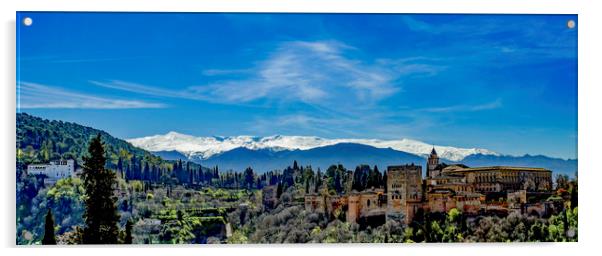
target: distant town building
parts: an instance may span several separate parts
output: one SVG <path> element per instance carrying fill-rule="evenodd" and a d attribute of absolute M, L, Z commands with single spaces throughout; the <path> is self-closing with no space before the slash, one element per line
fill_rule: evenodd
<path fill-rule="evenodd" d="M 554 202 L 549 200 L 543 201 L 527 202 L 528 195 L 533 195 L 535 199 L 551 195 L 552 185 L 552 171 L 542 168 L 503 166 L 471 167 L 461 164 L 451 164 L 440 163 L 434 147 L 427 159 L 426 179 L 422 179 L 422 166 L 413 164 L 394 166 L 388 166 L 387 171 L 386 193 L 381 189 L 370 188 L 363 191 L 354 191 L 347 195 L 305 194 L 305 210 L 331 214 L 337 211 L 346 211 L 347 222 L 364 223 L 374 220 L 381 221 L 396 220 L 409 223 L 421 212 L 440 212 L 444 213 L 455 208 L 466 214 L 478 214 L 483 212 L 507 214 L 511 212 L 518 212 L 541 216 L 546 216 L 552 211 L 558 210 L 560 206 L 554 206 Z"/>
<path fill-rule="evenodd" d="M 27 166 L 27 175 L 44 175 L 44 183 L 49 184 L 54 184 L 60 179 L 71 177 L 75 175 L 75 160 L 55 160 L 57 161 L 52 161 L 48 164 L 31 164 Z"/>

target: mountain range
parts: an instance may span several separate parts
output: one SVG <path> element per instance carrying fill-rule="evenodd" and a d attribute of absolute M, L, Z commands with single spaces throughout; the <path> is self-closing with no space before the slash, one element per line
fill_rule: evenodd
<path fill-rule="evenodd" d="M 471 166 L 484 166 L 503 165 L 546 168 L 555 172 L 573 176 L 577 168 L 577 159 L 571 159 L 566 160 L 539 155 L 530 155 L 518 156 L 504 155 L 490 150 L 478 148 L 462 148 L 447 146 L 431 145 L 420 141 L 408 139 L 392 140 L 362 139 L 328 139 L 311 136 L 286 136 L 278 135 L 265 137 L 245 136 L 217 137 L 198 137 L 172 132 L 162 135 L 157 135 L 126 140 L 133 145 L 152 152 L 165 159 L 172 160 L 182 159 L 191 161 L 207 166 L 217 165 L 222 169 L 242 170 L 249 166 L 260 172 L 283 168 L 289 165 L 295 160 L 303 165 L 310 165 L 315 168 L 327 169 L 331 164 L 342 164 L 349 169 L 361 164 L 376 165 L 382 170 L 389 165 L 394 165 L 414 163 L 424 166 L 428 155 L 434 147 L 442 161 L 448 163 L 461 163 Z"/>
<path fill-rule="evenodd" d="M 269 149 L 273 151 L 294 150 L 305 150 L 344 143 L 349 143 L 365 145 L 383 149 L 390 148 L 394 150 L 401 151 L 425 157 L 430 153 L 434 146 L 440 157 L 454 161 L 459 161 L 470 155 L 476 154 L 491 155 L 500 155 L 497 153 L 486 149 L 474 148 L 460 148 L 454 147 L 433 145 L 411 139 L 391 140 L 363 139 L 328 139 L 312 136 L 286 136 L 278 135 L 265 137 L 243 136 L 219 137 L 196 137 L 175 132 L 170 132 L 164 135 L 157 135 L 127 140 L 132 144 L 150 151 L 176 151 L 184 155 L 188 158 L 198 158 L 202 160 L 209 159 L 214 156 L 239 147 L 255 150 L 264 149 Z"/>
<path fill-rule="evenodd" d="M 320 168 L 324 170 L 333 164 L 342 164 L 350 170 L 361 164 L 376 165 L 383 171 L 389 165 L 394 165 L 414 163 L 425 166 L 428 155 L 434 146 L 422 142 L 408 139 L 394 140 L 348 139 L 326 139 L 317 137 L 297 136 L 281 136 L 257 137 L 247 136 L 225 137 L 197 137 L 171 132 L 165 135 L 159 135 L 123 141 L 103 131 L 73 123 L 49 120 L 22 113 L 17 113 L 17 145 L 18 157 L 23 164 L 39 162 L 47 162 L 49 158 L 72 157 L 78 159 L 85 153 L 89 139 L 96 134 L 101 133 L 112 163 L 121 150 L 125 150 L 141 159 L 153 154 L 165 160 L 189 160 L 208 167 L 217 165 L 222 170 L 243 170 L 249 166 L 259 173 L 276 169 L 281 170 L 296 161 L 305 166 L 310 165 L 315 169 Z M 471 148 L 460 148 L 434 145 L 443 163 L 461 163 L 471 166 L 485 166 L 502 165 L 546 168 L 558 173 L 574 176 L 577 169 L 577 159 L 561 159 L 538 155 L 509 156 L 485 149 Z"/>

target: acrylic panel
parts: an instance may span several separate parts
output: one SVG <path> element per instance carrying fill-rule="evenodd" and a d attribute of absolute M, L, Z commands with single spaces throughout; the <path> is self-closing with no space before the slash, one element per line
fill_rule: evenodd
<path fill-rule="evenodd" d="M 144 244 L 339 243 L 561 242 L 578 241 L 577 130 L 577 15 L 212 13 L 17 12 L 16 244 Z"/>

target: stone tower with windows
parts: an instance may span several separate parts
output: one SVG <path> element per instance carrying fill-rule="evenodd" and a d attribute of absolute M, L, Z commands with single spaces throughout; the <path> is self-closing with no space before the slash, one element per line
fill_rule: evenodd
<path fill-rule="evenodd" d="M 438 171 L 435 171 L 435 168 L 438 166 L 439 162 L 439 158 L 435 149 L 433 145 L 433 148 L 428 158 L 427 163 L 427 177 L 434 177 L 439 175 Z"/>
<path fill-rule="evenodd" d="M 387 173 L 387 203 L 386 220 L 390 219 L 404 221 L 406 224 L 410 222 L 419 208 L 421 208 L 420 204 L 422 200 L 422 166 L 412 164 L 410 165 L 388 166 Z"/>

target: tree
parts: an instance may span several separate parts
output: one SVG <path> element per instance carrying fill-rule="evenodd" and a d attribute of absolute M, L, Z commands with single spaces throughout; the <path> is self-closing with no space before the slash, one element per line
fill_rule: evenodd
<path fill-rule="evenodd" d="M 374 187 L 375 188 L 379 188 L 381 184 L 382 180 L 382 176 L 378 170 L 378 168 L 375 164 L 374 169 L 369 169 L 368 172 L 367 183 L 365 188 L 370 188 Z"/>
<path fill-rule="evenodd" d="M 131 220 L 132 219 L 128 219 L 128 220 L 125 227 L 125 235 L 124 244 L 132 244 L 133 239 L 132 238 L 132 230 L 133 224 Z"/>
<path fill-rule="evenodd" d="M 363 190 L 363 188 L 361 184 L 361 170 L 359 166 L 356 166 L 354 173 L 353 171 L 352 189 L 352 190 L 361 191 Z"/>
<path fill-rule="evenodd" d="M 375 184 L 373 185 L 377 188 L 380 188 L 382 185 L 383 179 L 382 175 L 378 169 L 378 168 L 375 164 L 374 169 L 374 171 L 373 172 L 375 177 L 374 180 Z"/>
<path fill-rule="evenodd" d="M 334 188 L 337 193 L 341 193 L 343 189 L 342 184 L 341 176 L 340 171 L 337 170 L 334 177 Z"/>
<path fill-rule="evenodd" d="M 117 198 L 113 195 L 113 187 L 116 182 L 116 174 L 110 170 L 105 169 L 106 160 L 104 146 L 101 140 L 101 135 L 99 134 L 91 140 L 88 149 L 88 156 L 83 157 L 84 163 L 82 176 L 86 193 L 85 203 L 86 209 L 84 214 L 85 226 L 83 236 L 83 242 L 86 244 L 116 244 L 119 232 L 117 224 L 119 220 L 116 205 Z"/>
<path fill-rule="evenodd" d="M 319 167 L 317 173 L 317 174 L 315 178 L 316 180 L 315 179 L 314 193 L 318 193 L 319 188 L 323 185 L 322 184 L 323 175 Z"/>
<path fill-rule="evenodd" d="M 569 190 L 569 179 L 568 175 L 558 174 L 556 177 L 556 190 L 561 189 Z"/>
<path fill-rule="evenodd" d="M 571 189 L 570 198 L 570 208 L 573 209 L 578 206 L 578 194 L 576 186 Z"/>
<path fill-rule="evenodd" d="M 310 181 L 308 178 L 305 182 L 305 193 L 308 194 L 309 194 L 310 186 Z"/>
<path fill-rule="evenodd" d="M 54 245 L 56 244 L 56 240 L 54 230 L 54 221 L 51 210 L 49 208 L 48 210 L 45 221 L 45 231 L 44 236 L 42 242 L 43 245 Z"/>
<path fill-rule="evenodd" d="M 255 177 L 253 169 L 250 167 L 249 167 L 245 169 L 245 176 L 244 180 L 245 184 L 244 184 L 247 189 L 249 189 L 253 188 L 254 181 L 254 177 Z"/>
<path fill-rule="evenodd" d="M 384 189 L 384 193 L 387 193 L 388 188 L 387 187 L 387 172 L 385 169 L 383 176 L 382 185 L 383 183 Z"/>
<path fill-rule="evenodd" d="M 462 242 L 463 238 L 461 230 L 463 220 L 462 219 L 462 213 L 456 208 L 452 208 L 448 213 L 446 218 L 443 238 L 443 242 Z"/>
<path fill-rule="evenodd" d="M 578 206 L 578 189 L 577 174 L 575 174 L 575 178 L 572 182 L 571 180 L 570 193 L 570 208 L 573 209 Z"/>
<path fill-rule="evenodd" d="M 279 182 L 277 186 L 277 198 L 281 198 L 280 197 L 283 192 L 283 186 L 281 182 Z"/>

